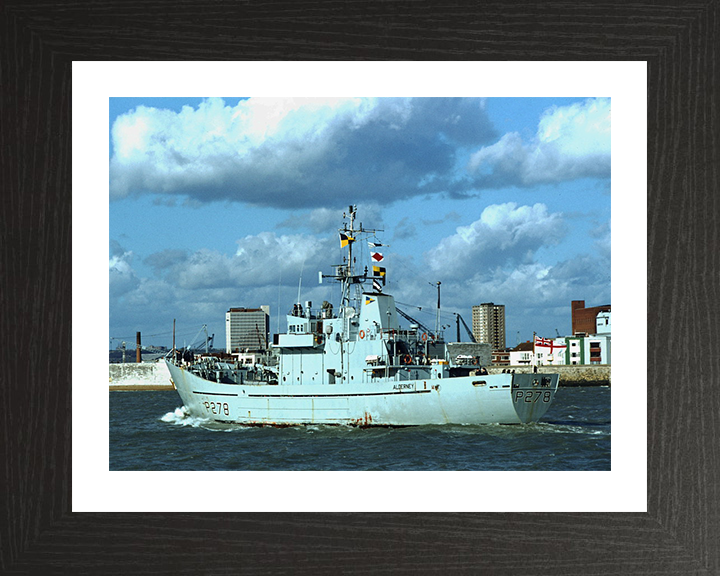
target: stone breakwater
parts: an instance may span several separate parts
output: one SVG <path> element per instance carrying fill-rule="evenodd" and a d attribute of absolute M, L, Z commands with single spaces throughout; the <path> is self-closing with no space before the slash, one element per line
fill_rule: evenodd
<path fill-rule="evenodd" d="M 559 374 L 560 378 L 560 386 L 590 386 L 611 385 L 611 365 L 565 365 L 551 366 L 547 365 L 538 367 L 538 371 L 548 373 Z M 497 367 L 489 367 L 487 371 L 491 374 L 501 373 L 505 369 L 513 370 L 517 373 L 531 373 L 534 369 L 530 366 L 525 365 L 521 366 Z"/>
<path fill-rule="evenodd" d="M 110 390 L 158 390 L 173 389 L 170 379 L 170 374 L 168 369 L 164 362 L 147 362 L 143 363 L 109 364 L 109 386 Z"/>

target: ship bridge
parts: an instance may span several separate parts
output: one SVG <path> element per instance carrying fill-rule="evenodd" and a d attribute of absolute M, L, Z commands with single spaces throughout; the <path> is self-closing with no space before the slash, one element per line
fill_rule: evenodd
<path fill-rule="evenodd" d="M 359 329 L 364 331 L 369 334 L 386 333 L 390 331 L 397 331 L 399 327 L 394 298 L 390 295 L 375 293 L 363 293 L 361 301 L 360 322 Z"/>

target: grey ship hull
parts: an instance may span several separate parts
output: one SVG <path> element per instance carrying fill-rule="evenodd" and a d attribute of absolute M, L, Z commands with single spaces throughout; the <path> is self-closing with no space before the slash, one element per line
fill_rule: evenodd
<path fill-rule="evenodd" d="M 359 383 L 275 385 L 246 382 L 241 384 L 217 382 L 205 379 L 187 369 L 167 361 L 172 381 L 190 414 L 217 422 L 247 425 L 272 425 L 277 426 L 319 424 L 370 426 L 392 426 L 458 424 L 516 424 L 536 421 L 543 416 L 551 404 L 558 387 L 558 376 L 551 374 L 506 374 L 441 378 L 392 380 Z"/>
<path fill-rule="evenodd" d="M 229 364 L 208 357 L 193 363 L 192 354 L 188 355 L 189 364 L 183 364 L 175 350 L 174 361 L 167 360 L 172 380 L 190 414 L 222 422 L 253 425 L 337 424 L 371 426 L 396 426 L 442 424 L 515 424 L 536 421 L 547 411 L 557 390 L 558 375 L 484 374 L 480 358 L 457 355 L 454 359 L 438 334 L 418 331 L 419 325 L 401 331 L 394 297 L 384 292 L 385 268 L 372 265 L 373 277 L 355 270 L 356 262 L 352 250 L 353 244 L 376 231 L 355 227 L 356 208 L 351 205 L 345 217 L 351 221 L 339 230 L 342 245 L 348 249 L 342 263 L 335 265 L 335 274 L 318 276 L 338 281 L 341 288 L 340 306 L 335 312 L 329 302 L 314 310 L 311 302 L 295 303 L 287 317 L 287 332 L 276 335 L 272 345 L 273 366 Z M 363 290 L 364 283 L 373 284 L 370 291 Z"/>

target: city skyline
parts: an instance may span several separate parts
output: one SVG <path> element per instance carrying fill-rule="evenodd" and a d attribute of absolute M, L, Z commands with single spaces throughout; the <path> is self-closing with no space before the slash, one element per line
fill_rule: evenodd
<path fill-rule="evenodd" d="M 229 308 L 271 306 L 270 333 L 285 330 L 284 316 L 296 300 L 337 301 L 329 284 L 317 285 L 317 272 L 329 273 L 341 254 L 337 231 L 348 204 L 357 204 L 359 220 L 367 227 L 381 229 L 388 291 L 423 323 L 434 326 L 437 292 L 430 284 L 442 283 L 442 322 L 454 336 L 454 312 L 470 324 L 472 306 L 491 301 L 506 305 L 507 346 L 532 338 L 533 332 L 547 336 L 570 334 L 571 300 L 585 300 L 589 306 L 610 304 L 610 100 L 606 98 L 404 98 L 292 99 L 110 98 L 110 337 L 121 339 L 142 331 L 144 344 L 168 345 L 174 317 L 180 334 L 195 334 L 204 323 L 219 343 L 224 340 L 225 313 Z"/>

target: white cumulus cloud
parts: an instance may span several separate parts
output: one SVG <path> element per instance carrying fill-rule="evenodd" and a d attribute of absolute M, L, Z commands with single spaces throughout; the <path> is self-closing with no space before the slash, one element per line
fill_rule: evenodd
<path fill-rule="evenodd" d="M 611 114 L 610 99 L 598 98 L 562 107 L 553 107 L 547 110 L 540 119 L 536 135 L 531 141 L 525 143 L 519 134 L 514 132 L 503 135 L 496 143 L 482 148 L 470 156 L 468 169 L 478 187 L 529 186 L 577 179 L 587 177 L 605 178 L 610 176 L 610 141 Z"/>
<path fill-rule="evenodd" d="M 132 251 L 126 251 L 116 242 L 111 242 L 111 255 L 109 259 L 109 283 L 110 295 L 114 297 L 119 297 L 131 291 L 140 285 L 140 280 L 137 276 L 132 266 L 133 255 Z"/>
<path fill-rule="evenodd" d="M 479 219 L 466 226 L 458 227 L 454 235 L 442 239 L 438 245 L 426 253 L 426 261 L 434 273 L 453 277 L 466 278 L 471 277 L 480 270 L 491 271 L 498 266 L 531 262 L 536 251 L 543 246 L 557 243 L 566 232 L 561 213 L 550 213 L 545 205 L 539 203 L 532 206 L 519 206 L 513 202 L 502 204 L 489 206 L 484 209 Z"/>
<path fill-rule="evenodd" d="M 233 264 L 238 280 L 245 284 L 260 286 L 281 281 L 288 283 L 296 283 L 302 272 L 310 271 L 316 275 L 319 267 L 325 267 L 334 248 L 339 250 L 339 241 L 336 237 L 319 239 L 313 236 L 301 235 L 277 235 L 271 232 L 264 232 L 254 236 L 248 236 L 238 241 L 238 246 Z"/>
<path fill-rule="evenodd" d="M 186 106 L 179 112 L 140 106 L 116 119 L 112 128 L 113 155 L 110 162 L 110 192 L 113 199 L 138 194 L 183 195 L 202 202 L 222 199 L 242 201 L 268 206 L 317 207 L 337 203 L 337 198 L 363 198 L 370 202 L 386 201 L 389 195 L 396 199 L 445 190 L 452 184 L 458 146 L 477 146 L 489 142 L 495 135 L 481 99 L 445 98 L 248 99 L 229 107 L 222 99 L 214 98 L 203 101 L 197 108 Z"/>
<path fill-rule="evenodd" d="M 201 249 L 189 254 L 179 250 L 167 250 L 148 256 L 145 260 L 163 280 L 176 289 L 196 293 L 194 299 L 202 299 L 204 290 L 223 298 L 250 287 L 278 286 L 279 284 L 296 286 L 301 274 L 317 279 L 317 270 L 326 266 L 333 256 L 333 250 L 340 250 L 340 245 L 336 236 L 320 238 L 304 234 L 280 235 L 273 232 L 264 232 L 244 237 L 238 240 L 235 254 L 228 255 L 216 250 Z M 125 282 L 122 286 L 129 290 L 139 285 L 133 273 L 130 277 L 136 281 L 135 285 Z M 116 268 L 123 266 L 122 272 L 128 267 L 123 262 L 114 264 Z"/>
<path fill-rule="evenodd" d="M 348 211 L 348 207 L 338 208 L 330 208 L 322 207 L 306 212 L 296 212 L 278 224 L 277 228 L 306 228 L 315 234 L 326 235 L 333 232 L 339 227 L 343 217 Z M 377 203 L 359 203 L 355 206 L 362 215 L 362 222 L 365 228 L 382 228 L 383 224 L 382 208 Z"/>

